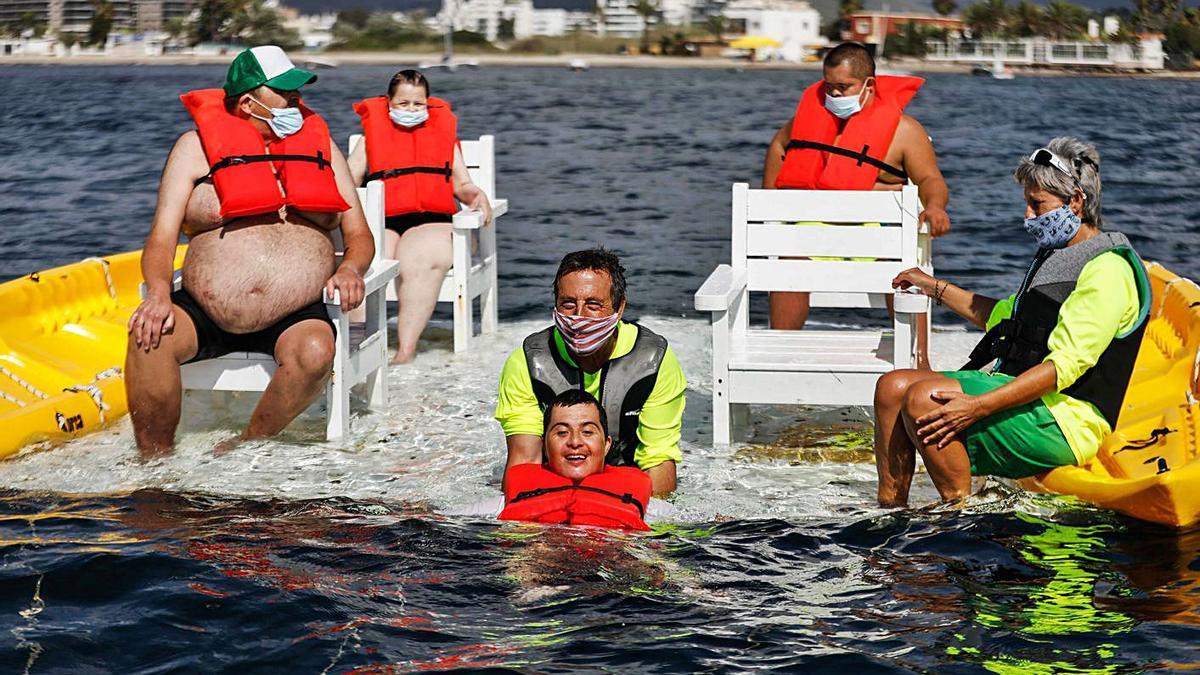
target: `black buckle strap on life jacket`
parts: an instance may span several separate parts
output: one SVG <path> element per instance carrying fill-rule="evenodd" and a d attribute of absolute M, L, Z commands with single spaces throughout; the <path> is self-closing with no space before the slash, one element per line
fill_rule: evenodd
<path fill-rule="evenodd" d="M 377 171 L 367 174 L 364 180 L 364 184 L 373 180 L 386 179 L 401 176 L 426 173 L 425 174 L 442 175 L 448 183 L 452 175 L 452 171 L 450 163 L 446 162 L 443 167 L 431 167 L 419 166 L 389 169 Z"/>
<path fill-rule="evenodd" d="M 216 172 L 225 168 L 258 162 L 275 161 L 300 161 L 316 163 L 320 171 L 332 166 L 330 161 L 321 150 L 314 155 L 279 154 L 245 155 L 227 156 L 211 166 L 209 173 L 194 181 L 194 186 L 197 186 L 211 178 Z"/>
<path fill-rule="evenodd" d="M 623 503 L 630 504 L 636 507 L 640 518 L 644 520 L 645 516 L 645 506 L 630 493 L 619 494 L 597 487 L 578 485 L 560 486 L 539 488 L 518 493 L 509 503 L 515 503 L 527 499 L 569 490 L 581 490 L 593 492 L 611 497 Z"/>
<path fill-rule="evenodd" d="M 786 146 L 785 153 L 793 149 L 812 149 L 822 151 L 856 160 L 858 166 L 868 164 L 893 175 L 906 182 L 910 179 L 908 174 L 903 170 L 868 155 L 869 145 L 864 145 L 861 152 L 813 141 L 798 139 L 793 139 Z"/>
<path fill-rule="evenodd" d="M 988 331 L 972 351 L 967 362 L 960 370 L 977 370 L 997 358 L 1018 363 L 1027 363 L 1033 361 L 1040 361 L 1043 356 L 1044 346 L 1049 338 L 1049 331 L 1044 327 L 1009 318 L 1000 321 Z"/>
<path fill-rule="evenodd" d="M 1113 453 L 1114 455 L 1128 450 L 1142 450 L 1156 445 L 1169 434 L 1177 432 L 1179 429 L 1172 429 L 1164 427 L 1153 429 L 1148 439 L 1132 440 L 1121 448 Z"/>

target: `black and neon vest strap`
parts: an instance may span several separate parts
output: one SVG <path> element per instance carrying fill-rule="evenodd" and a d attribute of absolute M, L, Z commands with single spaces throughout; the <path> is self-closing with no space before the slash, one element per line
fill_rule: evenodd
<path fill-rule="evenodd" d="M 373 180 L 386 179 L 408 175 L 423 174 L 430 174 L 443 176 L 446 181 L 449 181 L 452 175 L 451 164 L 448 162 L 441 167 L 418 166 L 395 168 L 371 172 L 366 175 L 363 180 L 364 184 Z"/>
<path fill-rule="evenodd" d="M 785 152 L 795 149 L 811 149 L 830 153 L 856 160 L 858 165 L 868 164 L 897 177 L 906 182 L 910 179 L 904 170 L 868 155 L 870 145 L 864 145 L 861 151 L 856 151 L 824 143 L 800 139 L 793 139 L 786 145 Z"/>
<path fill-rule="evenodd" d="M 580 485 L 567 485 L 541 488 L 520 492 L 507 503 L 514 504 L 524 500 L 555 493 L 574 490 L 587 491 L 607 496 L 623 503 L 633 505 L 638 511 L 640 519 L 645 519 L 645 505 L 630 493 L 620 494 L 596 487 Z"/>
<path fill-rule="evenodd" d="M 194 181 L 194 187 L 209 180 L 217 171 L 234 166 L 260 162 L 298 161 L 316 163 L 320 171 L 332 166 L 331 161 L 319 150 L 315 155 L 281 154 L 240 155 L 225 157 L 211 166 L 208 173 Z"/>

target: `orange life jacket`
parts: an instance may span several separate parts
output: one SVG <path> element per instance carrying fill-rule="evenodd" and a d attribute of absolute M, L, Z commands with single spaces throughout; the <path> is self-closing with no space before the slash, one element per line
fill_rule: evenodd
<path fill-rule="evenodd" d="M 451 214 L 457 211 L 453 190 L 452 170 L 457 139 L 457 121 L 448 102 L 434 97 L 428 97 L 428 119 L 417 127 L 407 128 L 394 124 L 389 117 L 389 103 L 387 97 L 379 96 L 355 103 L 354 108 L 361 118 L 366 145 L 368 171 L 364 182 L 383 178 L 385 189 L 385 212 L 388 216 L 419 212 Z"/>
<path fill-rule="evenodd" d="M 304 211 L 330 213 L 342 212 L 350 208 L 338 190 L 330 155 L 331 140 L 328 127 L 321 117 L 301 104 L 304 123 L 300 131 L 286 138 L 270 142 L 270 148 L 252 123 L 226 111 L 224 104 L 225 94 L 222 88 L 190 91 L 180 97 L 195 122 L 211 171 L 196 184 L 211 176 L 220 204 L 220 214 L 223 220 L 277 211 L 285 205 Z"/>
<path fill-rule="evenodd" d="M 649 475 L 637 468 L 607 466 L 600 472 L 583 479 L 578 485 L 539 464 L 521 464 L 510 467 L 505 476 L 505 507 L 499 516 L 500 520 L 524 521 L 551 524 L 584 525 L 611 528 L 645 531 L 650 529 L 644 521 L 645 509 L 651 495 L 652 485 Z"/>
<path fill-rule="evenodd" d="M 846 120 L 838 139 L 839 119 L 824 107 L 824 81 L 810 85 L 801 98 L 791 125 L 791 137 L 775 187 L 781 189 L 853 190 L 871 190 L 874 186 L 881 169 L 908 181 L 906 172 L 884 162 L 901 117 L 902 111 L 924 83 L 922 78 L 899 76 L 877 76 L 873 100 L 863 109 Z"/>

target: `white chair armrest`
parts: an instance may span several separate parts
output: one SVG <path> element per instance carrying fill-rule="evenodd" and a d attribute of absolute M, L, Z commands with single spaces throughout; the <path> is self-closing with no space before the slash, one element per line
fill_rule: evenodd
<path fill-rule="evenodd" d="M 182 287 L 182 270 L 174 270 L 172 277 L 172 292 L 179 291 Z M 143 281 L 138 288 L 140 298 L 144 300 L 146 291 L 146 283 Z"/>
<path fill-rule="evenodd" d="M 478 229 L 484 225 L 482 212 L 464 208 L 452 216 L 452 225 L 453 229 Z M 491 204 L 493 220 L 498 217 L 508 212 L 508 199 L 497 199 Z"/>
<path fill-rule="evenodd" d="M 907 290 L 896 290 L 894 294 L 894 311 L 898 313 L 915 314 L 925 314 L 929 309 L 929 304 L 930 298 L 922 292 L 914 288 Z"/>
<path fill-rule="evenodd" d="M 746 288 L 748 282 L 746 272 L 742 270 L 735 271 L 729 264 L 722 264 L 717 266 L 694 296 L 695 308 L 700 311 L 726 311 L 734 301 Z"/>
<path fill-rule="evenodd" d="M 398 276 L 400 265 L 399 261 L 383 259 L 374 263 L 364 276 L 364 297 L 385 289 L 390 282 Z M 327 292 L 323 292 L 323 302 L 327 305 L 340 305 L 340 293 L 335 289 L 331 298 Z"/>

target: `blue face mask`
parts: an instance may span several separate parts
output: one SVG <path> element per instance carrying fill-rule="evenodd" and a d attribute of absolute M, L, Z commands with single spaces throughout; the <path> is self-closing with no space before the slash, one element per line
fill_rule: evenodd
<path fill-rule="evenodd" d="M 414 127 L 423 123 L 428 119 L 429 114 L 427 109 L 416 111 L 404 111 L 392 108 L 389 112 L 389 118 L 396 124 L 405 127 Z"/>
<path fill-rule="evenodd" d="M 1081 226 L 1081 219 L 1072 211 L 1068 204 L 1033 218 L 1027 218 L 1024 222 L 1025 230 L 1035 238 L 1040 247 L 1057 249 L 1065 247 L 1076 236 Z"/>
<path fill-rule="evenodd" d="M 282 139 L 294 134 L 302 129 L 304 121 L 302 112 L 297 108 L 290 107 L 284 108 L 270 108 L 251 96 L 251 100 L 271 112 L 272 118 L 265 118 L 251 113 L 251 115 L 267 123 L 274 134 Z"/>

